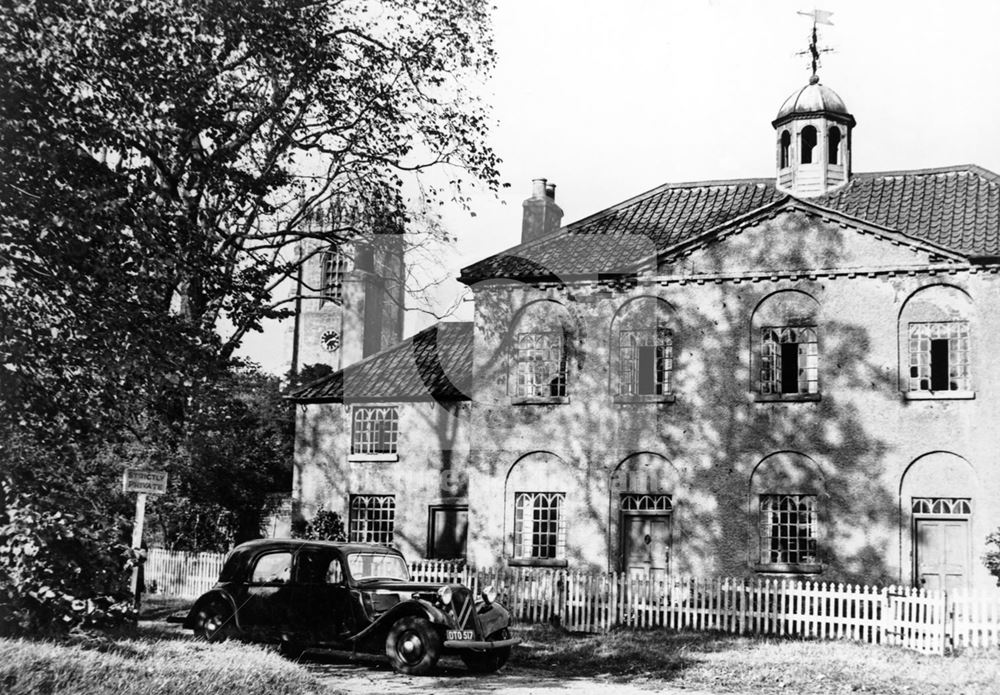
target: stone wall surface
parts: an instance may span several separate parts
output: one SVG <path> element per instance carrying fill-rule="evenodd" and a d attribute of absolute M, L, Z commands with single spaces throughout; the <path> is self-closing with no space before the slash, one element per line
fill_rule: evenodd
<path fill-rule="evenodd" d="M 930 250 L 823 219 L 790 212 L 676 258 L 663 260 L 658 271 L 623 284 L 575 279 L 543 285 L 492 283 L 475 286 L 474 400 L 450 410 L 436 403 L 401 404 L 399 459 L 394 462 L 349 462 L 349 410 L 341 405 L 309 405 L 300 416 L 294 494 L 306 516 L 320 504 L 343 510 L 350 493 L 387 491 L 397 495 L 396 536 L 402 549 L 419 555 L 426 547 L 428 506 L 446 500 L 470 505 L 468 559 L 480 566 L 504 561 L 511 556 L 513 494 L 521 490 L 566 492 L 566 560 L 570 567 L 618 570 L 622 545 L 617 506 L 622 492 L 654 492 L 672 495 L 671 572 L 745 576 L 768 569 L 759 567 L 757 494 L 765 491 L 818 495 L 818 540 L 822 581 L 913 582 L 911 497 L 972 498 L 969 562 L 975 586 L 993 585 L 979 561 L 985 535 L 1000 524 L 1000 474 L 998 470 L 1000 391 L 1000 287 L 995 272 L 948 263 Z M 909 302 L 934 302 L 940 296 L 945 316 L 970 322 L 972 392 L 919 399 L 907 397 L 906 328 Z M 617 402 L 616 317 L 628 301 L 643 297 L 661 299 L 674 342 L 670 397 L 662 402 Z M 798 296 L 814 302 L 819 354 L 818 397 L 765 400 L 758 395 L 760 330 L 786 307 L 808 306 Z M 509 354 L 521 316 L 540 301 L 566 333 L 568 368 L 566 397 L 545 403 L 512 404 Z M 445 490 L 441 471 L 454 469 L 462 483 Z"/>

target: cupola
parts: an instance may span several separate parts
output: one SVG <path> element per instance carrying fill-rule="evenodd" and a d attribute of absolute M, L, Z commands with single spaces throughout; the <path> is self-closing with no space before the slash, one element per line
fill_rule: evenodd
<path fill-rule="evenodd" d="M 776 132 L 776 160 L 777 170 L 776 183 L 779 190 L 800 197 L 814 197 L 823 195 L 847 184 L 851 175 L 851 151 L 852 135 L 855 119 L 848 111 L 842 99 L 830 88 L 820 84 L 818 76 L 814 74 L 807 85 L 794 93 L 784 102 L 772 124 Z"/>

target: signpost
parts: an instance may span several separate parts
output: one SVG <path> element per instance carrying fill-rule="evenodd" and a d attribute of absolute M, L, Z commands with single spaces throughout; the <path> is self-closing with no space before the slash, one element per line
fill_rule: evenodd
<path fill-rule="evenodd" d="M 132 539 L 132 546 L 136 554 L 137 561 L 133 571 L 131 586 L 134 598 L 134 605 L 137 611 L 140 607 L 142 587 L 141 565 L 145 558 L 142 554 L 141 547 L 147 495 L 152 494 L 165 494 L 167 490 L 167 471 L 154 471 L 130 468 L 125 470 L 123 477 L 123 492 L 128 493 L 133 492 L 137 493 L 135 515 Z"/>

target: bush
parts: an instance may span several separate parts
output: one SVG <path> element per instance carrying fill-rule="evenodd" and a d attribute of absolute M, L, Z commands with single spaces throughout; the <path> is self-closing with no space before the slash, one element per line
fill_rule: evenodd
<path fill-rule="evenodd" d="M 321 507 L 311 521 L 301 520 L 294 524 L 292 530 L 292 537 L 314 540 L 329 540 L 342 542 L 347 540 L 343 520 L 339 514 Z"/>
<path fill-rule="evenodd" d="M 134 559 L 129 548 L 114 541 L 117 532 L 105 522 L 21 495 L 7 494 L 0 523 L 0 634 L 41 634 L 111 626 L 133 618 L 127 584 L 128 572 Z"/>
<path fill-rule="evenodd" d="M 987 551 L 982 557 L 982 561 L 988 570 L 997 580 L 998 587 L 1000 584 L 1000 529 L 989 534 L 986 539 Z"/>

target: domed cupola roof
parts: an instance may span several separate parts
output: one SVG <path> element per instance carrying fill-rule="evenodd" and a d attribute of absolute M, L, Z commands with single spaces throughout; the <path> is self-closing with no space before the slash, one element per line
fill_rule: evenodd
<path fill-rule="evenodd" d="M 824 116 L 832 120 L 838 121 L 850 126 L 855 126 L 855 121 L 840 96 L 833 90 L 819 83 L 818 77 L 813 75 L 808 84 L 795 92 L 787 98 L 780 108 L 777 116 L 772 123 L 772 127 L 777 127 L 794 119 Z"/>

